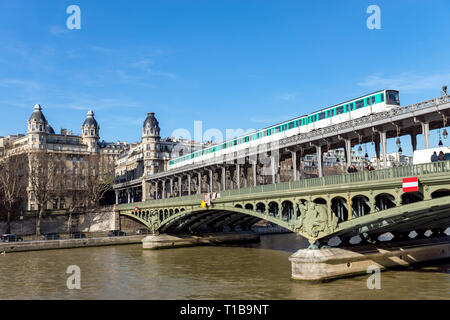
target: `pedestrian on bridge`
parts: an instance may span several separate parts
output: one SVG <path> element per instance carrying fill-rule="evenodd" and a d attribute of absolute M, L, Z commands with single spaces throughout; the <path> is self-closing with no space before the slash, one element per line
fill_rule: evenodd
<path fill-rule="evenodd" d="M 358 171 L 355 165 L 353 164 L 351 164 L 348 169 L 348 171 L 347 169 L 348 173 L 354 173 L 358 172 Z"/>
<path fill-rule="evenodd" d="M 435 162 L 439 161 L 438 155 L 437 154 L 435 150 L 433 154 L 431 157 L 431 162 Z"/>
<path fill-rule="evenodd" d="M 440 161 L 444 161 L 446 160 L 445 155 L 443 152 L 444 151 L 440 151 L 439 155 L 438 156 L 438 160 Z"/>

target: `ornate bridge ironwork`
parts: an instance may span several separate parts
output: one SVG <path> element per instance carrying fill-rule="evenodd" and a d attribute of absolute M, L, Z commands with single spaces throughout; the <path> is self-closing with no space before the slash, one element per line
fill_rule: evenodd
<path fill-rule="evenodd" d="M 345 240 L 357 234 L 368 240 L 377 238 L 380 234 L 390 231 L 400 236 L 413 230 L 418 231 L 432 229 L 441 232 L 449 226 L 450 214 L 450 160 L 432 163 L 392 168 L 316 178 L 231 190 L 222 191 L 219 198 L 211 202 L 210 206 L 203 208 L 201 205 L 204 195 L 197 195 L 118 205 L 119 214 L 134 218 L 149 228 L 154 234 L 163 233 L 173 233 L 200 232 L 204 230 L 222 231 L 235 228 L 246 229 L 259 220 L 269 221 L 294 232 L 308 239 L 312 243 L 317 241 L 324 242 L 335 236 Z M 404 193 L 402 187 L 402 178 L 419 177 L 419 191 Z"/>

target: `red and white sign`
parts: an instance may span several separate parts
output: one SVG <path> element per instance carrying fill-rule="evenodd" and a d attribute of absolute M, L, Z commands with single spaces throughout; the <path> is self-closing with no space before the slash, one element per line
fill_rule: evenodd
<path fill-rule="evenodd" d="M 138 212 L 138 208 L 137 205 L 134 209 L 135 212 Z"/>
<path fill-rule="evenodd" d="M 206 203 L 209 207 L 210 203 L 210 194 L 208 193 L 209 194 L 205 194 L 204 199 L 205 205 Z"/>
<path fill-rule="evenodd" d="M 403 192 L 414 192 L 419 190 L 419 184 L 417 176 L 412 178 L 404 178 L 403 181 Z"/>

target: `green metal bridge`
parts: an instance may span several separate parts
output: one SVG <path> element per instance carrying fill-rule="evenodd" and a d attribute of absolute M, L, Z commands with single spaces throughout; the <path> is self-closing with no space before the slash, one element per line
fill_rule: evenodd
<path fill-rule="evenodd" d="M 207 206 L 202 205 L 204 194 L 118 205 L 120 215 L 129 216 L 145 225 L 155 234 L 164 233 L 174 234 L 210 232 L 224 232 L 237 229 L 246 230 L 259 220 L 266 220 L 296 233 L 308 239 L 312 243 L 325 244 L 331 238 L 337 236 L 346 244 L 353 236 L 360 235 L 363 240 L 375 243 L 381 233 L 390 232 L 397 238 L 403 239 L 414 229 L 419 235 L 428 230 L 441 235 L 450 224 L 450 160 L 425 164 L 407 166 L 301 180 L 275 184 L 262 185 L 250 188 L 221 191 L 220 197 L 214 200 Z M 403 178 L 417 177 L 419 182 L 418 192 L 403 192 Z"/>

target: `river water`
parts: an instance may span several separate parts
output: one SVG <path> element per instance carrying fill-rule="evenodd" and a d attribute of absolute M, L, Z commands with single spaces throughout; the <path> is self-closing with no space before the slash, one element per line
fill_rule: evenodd
<path fill-rule="evenodd" d="M 368 275 L 332 281 L 327 283 L 307 283 L 290 280 L 291 267 L 288 257 L 299 248 L 304 248 L 309 244 L 296 234 L 262 235 L 260 243 L 231 246 L 206 246 L 153 251 L 141 249 L 141 245 L 129 245 L 14 253 L 0 254 L 0 299 L 7 299 L 450 299 L 450 262 L 445 262 L 398 271 L 389 271 L 381 273 L 381 290 L 368 290 L 367 285 Z M 81 289 L 68 289 L 66 283 L 69 276 L 66 272 L 69 265 L 78 265 L 81 271 Z"/>

